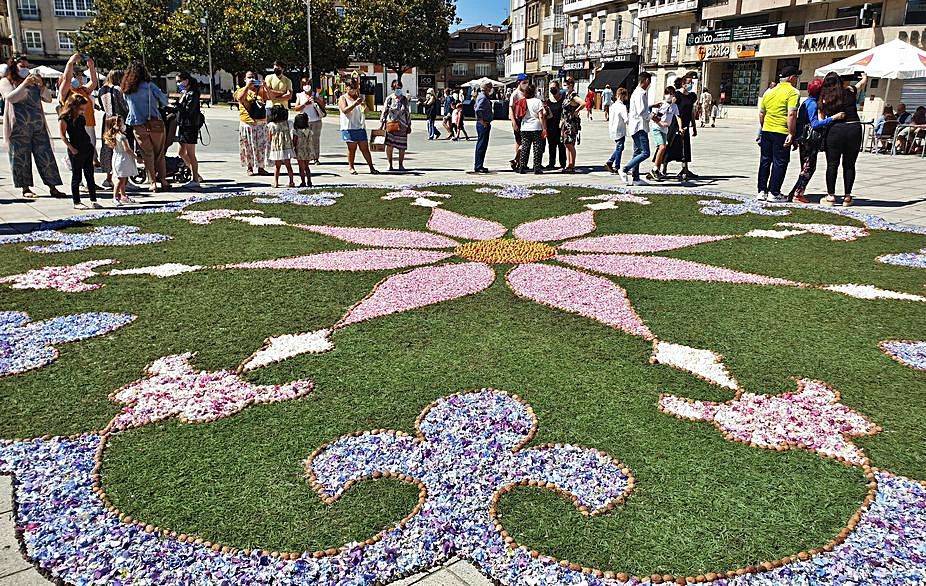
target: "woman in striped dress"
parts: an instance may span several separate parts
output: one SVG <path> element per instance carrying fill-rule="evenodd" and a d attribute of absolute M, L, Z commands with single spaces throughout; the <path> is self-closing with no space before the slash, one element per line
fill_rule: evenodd
<path fill-rule="evenodd" d="M 404 95 L 401 81 L 395 79 L 391 85 L 392 93 L 387 97 L 381 118 L 381 122 L 386 132 L 386 151 L 389 163 L 389 170 L 393 172 L 393 155 L 395 150 L 399 150 L 399 172 L 405 172 L 404 161 L 408 143 L 408 135 L 411 131 L 411 116 L 408 97 Z"/>

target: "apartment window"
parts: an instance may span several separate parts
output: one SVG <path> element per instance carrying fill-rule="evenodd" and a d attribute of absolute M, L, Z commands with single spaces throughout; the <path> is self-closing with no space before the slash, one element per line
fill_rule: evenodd
<path fill-rule="evenodd" d="M 468 63 L 454 63 L 452 67 L 452 75 L 456 77 L 465 77 L 468 73 Z"/>
<path fill-rule="evenodd" d="M 475 77 L 487 77 L 491 75 L 491 64 L 477 63 L 475 66 Z"/>
<path fill-rule="evenodd" d="M 585 43 L 586 45 L 590 45 L 592 41 L 592 28 L 591 23 L 590 21 L 586 21 L 585 25 L 586 29 L 586 34 Z"/>
<path fill-rule="evenodd" d="M 572 33 L 571 37 L 573 45 L 578 45 L 580 41 L 579 36 L 578 28 L 579 26 L 577 22 L 572 25 Z"/>
<path fill-rule="evenodd" d="M 75 46 L 73 38 L 77 31 L 57 31 L 57 40 L 58 48 L 63 51 L 71 51 L 75 50 Z"/>
<path fill-rule="evenodd" d="M 604 43 L 606 34 L 606 27 L 605 20 L 602 18 L 599 23 L 599 37 L 598 39 L 600 43 Z"/>
<path fill-rule="evenodd" d="M 614 32 L 613 38 L 616 40 L 620 40 L 622 37 L 622 19 L 619 17 L 614 20 L 614 28 L 613 32 Z"/>
<path fill-rule="evenodd" d="M 654 63 L 658 62 L 658 52 L 659 48 L 658 43 L 658 31 L 654 31 L 651 35 L 650 49 L 650 62 Z"/>
<path fill-rule="evenodd" d="M 37 0 L 18 0 L 18 9 L 20 18 L 27 19 L 35 19 L 39 17 L 39 10 Z"/>
<path fill-rule="evenodd" d="M 54 0 L 55 16 L 89 17 L 93 15 L 94 11 L 93 6 L 93 0 Z"/>
<path fill-rule="evenodd" d="M 670 62 L 677 62 L 679 53 L 679 26 L 674 26 L 670 28 Z"/>
<path fill-rule="evenodd" d="M 905 24 L 909 25 L 914 24 L 926 24 L 926 0 L 908 0 L 907 3 L 905 19 Z"/>
<path fill-rule="evenodd" d="M 23 30 L 23 41 L 28 52 L 43 52 L 44 48 L 41 31 L 31 30 Z"/>

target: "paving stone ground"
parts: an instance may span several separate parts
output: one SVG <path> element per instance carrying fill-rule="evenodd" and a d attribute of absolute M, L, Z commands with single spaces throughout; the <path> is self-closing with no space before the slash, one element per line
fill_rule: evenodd
<path fill-rule="evenodd" d="M 593 121 L 585 123 L 578 151 L 578 175 L 550 173 L 541 176 L 516 174 L 507 169 L 514 150 L 509 124 L 498 122 L 493 129 L 486 165 L 495 172 L 487 177 L 465 174 L 471 169 L 475 142 L 427 141 L 424 121 L 415 121 L 406 165 L 410 173 L 370 176 L 363 165 L 357 164 L 360 175 L 348 176 L 344 143 L 340 142 L 335 115 L 325 119 L 322 137 L 322 164 L 313 168 L 315 185 L 350 183 L 370 185 L 457 181 L 495 181 L 514 184 L 588 184 L 619 185 L 618 178 L 606 172 L 601 165 L 614 149 L 600 112 Z M 890 156 L 865 153 L 859 157 L 855 194 L 858 209 L 897 222 L 926 226 L 926 187 L 922 179 L 926 173 L 926 159 L 912 156 Z M 693 140 L 693 161 L 690 168 L 702 177 L 679 190 L 691 187 L 754 195 L 758 154 L 754 124 L 722 119 L 716 128 L 705 128 Z M 237 112 L 218 107 L 205 110 L 211 141 L 208 147 L 199 147 L 202 174 L 206 179 L 202 191 L 214 194 L 270 186 L 269 177 L 247 177 L 238 160 Z M 69 201 L 43 197 L 33 201 L 23 200 L 12 184 L 7 157 L 0 157 L 0 234 L 30 231 L 42 222 L 76 215 Z M 0 586 L 33 586 L 49 584 L 21 557 L 13 529 L 10 478 L 0 476 Z M 403 586 L 484 586 L 490 583 L 468 562 L 453 559 L 444 567 L 400 581 Z M 184 199 L 194 192 L 180 190 L 138 198 L 147 205 Z M 809 194 L 825 193 L 825 163 L 821 155 L 817 173 L 809 187 Z M 789 190 L 799 171 L 795 152 L 785 185 Z M 387 169 L 384 153 L 373 153 L 378 169 Z M 54 146 L 59 155 L 65 151 L 57 139 Z M 103 205 L 110 206 L 108 193 L 100 198 Z M 62 178 L 69 182 L 69 172 L 62 167 Z M 475 138 L 475 129 L 471 121 L 467 127 Z M 629 151 L 624 151 L 624 162 L 630 157 Z M 44 196 L 43 186 L 36 188 Z"/>

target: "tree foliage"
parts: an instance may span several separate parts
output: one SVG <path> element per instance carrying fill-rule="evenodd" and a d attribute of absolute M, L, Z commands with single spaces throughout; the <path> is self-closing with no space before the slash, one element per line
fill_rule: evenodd
<path fill-rule="evenodd" d="M 431 71 L 436 70 L 446 62 L 450 27 L 458 22 L 454 0 L 407 0 L 401 3 L 390 0 L 345 0 L 346 13 L 342 25 L 341 47 L 360 60 L 381 64 L 395 71 L 399 79 L 406 68 L 416 67 Z"/>

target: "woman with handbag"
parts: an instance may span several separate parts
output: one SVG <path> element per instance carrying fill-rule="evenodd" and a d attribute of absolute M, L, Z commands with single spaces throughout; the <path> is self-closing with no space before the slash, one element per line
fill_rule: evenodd
<path fill-rule="evenodd" d="M 239 105 L 239 156 L 242 167 L 246 167 L 248 176 L 258 175 L 267 176 L 271 174 L 264 168 L 268 165 L 269 143 L 269 135 L 266 123 L 266 113 L 265 102 L 267 98 L 266 90 L 253 71 L 246 71 L 244 78 L 244 84 L 235 91 L 234 97 Z"/>
<path fill-rule="evenodd" d="M 151 80 L 149 73 L 143 64 L 135 62 L 128 67 L 123 77 L 121 88 L 128 104 L 129 112 L 125 123 L 132 128 L 137 144 L 141 151 L 150 186 L 151 192 L 158 192 L 158 182 L 161 190 L 169 190 L 172 186 L 167 182 L 166 159 L 166 140 L 165 125 L 159 109 L 167 105 L 167 97 Z"/>
<path fill-rule="evenodd" d="M 349 172 L 352 176 L 357 174 L 354 164 L 356 152 L 359 149 L 369 167 L 371 174 L 380 174 L 374 166 L 369 146 L 369 140 L 365 126 L 365 116 L 366 104 L 365 97 L 360 94 L 358 79 L 351 79 L 346 82 L 347 92 L 341 95 L 338 100 L 338 106 L 340 113 L 340 129 L 342 141 L 347 143 Z"/>
<path fill-rule="evenodd" d="M 310 155 L 306 159 L 315 164 L 319 164 L 320 148 L 320 139 L 322 128 L 322 120 L 327 114 L 323 106 L 316 101 L 311 83 L 307 77 L 302 77 L 301 82 L 302 91 L 296 97 L 295 110 L 306 115 L 308 123 L 306 130 L 308 137 L 301 149 L 302 154 Z"/>
<path fill-rule="evenodd" d="M 392 93 L 386 99 L 381 117 L 381 126 L 386 132 L 386 152 L 389 163 L 389 170 L 393 172 L 393 155 L 395 150 L 399 150 L 399 172 L 405 172 L 404 162 L 408 143 L 408 135 L 411 131 L 411 117 L 408 97 L 403 94 L 403 86 L 400 80 L 394 80 L 391 85 Z"/>
<path fill-rule="evenodd" d="M 808 97 L 801 105 L 798 112 L 797 127 L 795 133 L 797 137 L 796 145 L 799 150 L 799 154 L 801 165 L 801 171 L 794 187 L 789 194 L 789 200 L 807 204 L 812 202 L 803 195 L 816 169 L 818 154 L 823 147 L 826 135 L 826 128 L 835 122 L 844 118 L 845 114 L 841 112 L 821 120 L 818 116 L 819 105 L 818 100 L 823 84 L 823 79 L 814 79 L 807 85 Z"/>

